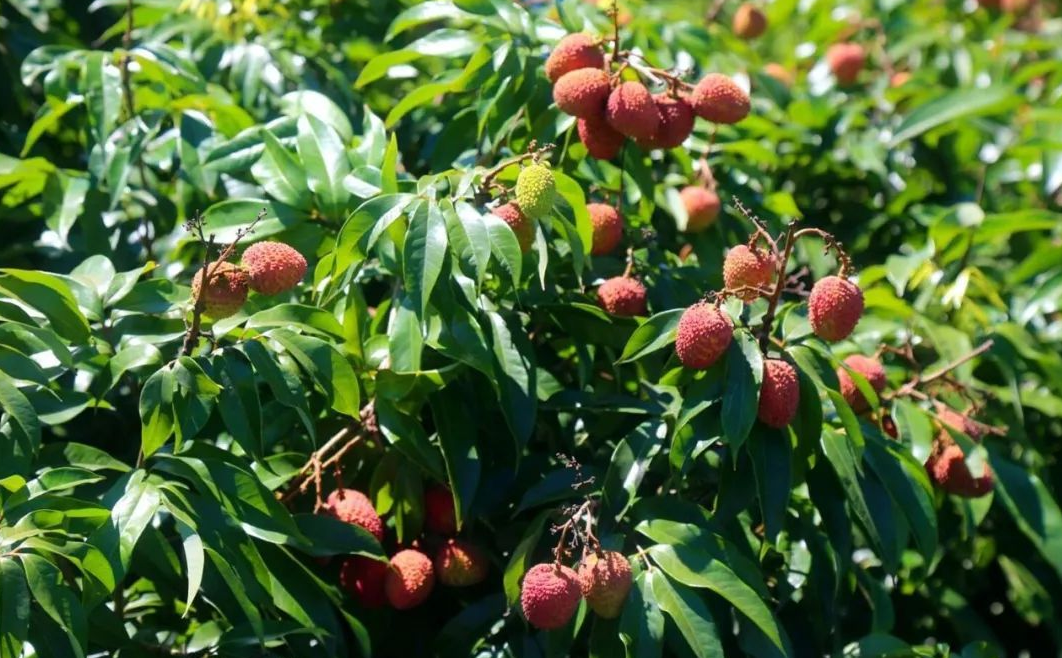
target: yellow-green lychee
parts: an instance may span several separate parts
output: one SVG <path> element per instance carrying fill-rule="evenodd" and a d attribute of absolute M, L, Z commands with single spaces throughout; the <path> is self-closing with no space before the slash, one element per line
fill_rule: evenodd
<path fill-rule="evenodd" d="M 554 206 L 556 194 L 556 182 L 552 171 L 546 164 L 534 163 L 522 169 L 519 174 L 516 182 L 515 195 L 517 204 L 526 217 L 535 220 L 542 219 L 549 215 Z"/>

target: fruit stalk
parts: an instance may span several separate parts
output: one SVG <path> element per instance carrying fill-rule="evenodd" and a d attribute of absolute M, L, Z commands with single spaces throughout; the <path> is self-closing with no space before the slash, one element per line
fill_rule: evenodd
<path fill-rule="evenodd" d="M 768 302 L 768 308 L 766 312 L 760 329 L 759 342 L 761 352 L 766 354 L 769 344 L 770 336 L 778 305 L 783 291 L 786 268 L 795 243 L 797 221 L 793 220 L 788 224 L 785 235 L 784 245 L 781 255 L 777 260 L 775 280 Z M 777 252 L 777 248 L 772 242 L 772 248 Z M 766 234 L 769 241 L 770 236 Z"/>

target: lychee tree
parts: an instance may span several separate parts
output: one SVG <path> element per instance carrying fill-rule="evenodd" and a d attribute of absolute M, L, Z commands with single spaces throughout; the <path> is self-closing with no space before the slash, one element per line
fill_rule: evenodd
<path fill-rule="evenodd" d="M 1048 655 L 1062 648 L 1062 473 L 1061 160 L 1058 2 L 833 3 L 439 0 L 424 3 L 209 0 L 13 1 L 0 8 L 0 67 L 11 101 L 0 109 L 0 490 L 0 657 L 105 655 L 570 656 Z"/>

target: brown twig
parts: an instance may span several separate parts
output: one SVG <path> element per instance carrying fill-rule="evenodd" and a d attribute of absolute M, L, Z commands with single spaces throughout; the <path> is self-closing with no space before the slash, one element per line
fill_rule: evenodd
<path fill-rule="evenodd" d="M 791 255 L 795 243 L 796 227 L 797 223 L 794 219 L 787 226 L 781 257 L 777 259 L 775 281 L 771 296 L 768 299 L 768 308 L 764 316 L 760 330 L 759 342 L 761 352 L 766 354 L 769 343 L 770 336 L 778 305 L 785 287 L 784 282 L 787 264 Z M 772 248 L 777 249 L 772 244 Z"/>
<path fill-rule="evenodd" d="M 986 341 L 968 353 L 926 376 L 917 373 L 906 383 L 899 388 L 891 397 L 895 398 L 904 397 L 913 397 L 917 399 L 928 399 L 928 397 L 917 388 L 942 379 L 948 376 L 950 372 L 954 370 L 989 350 L 995 342 L 991 339 Z"/>
<path fill-rule="evenodd" d="M 794 236 L 794 240 L 807 236 L 813 236 L 821 238 L 824 242 L 826 251 L 833 250 L 837 256 L 840 266 L 839 277 L 846 278 L 854 269 L 849 255 L 844 249 L 842 243 L 837 240 L 835 236 L 821 229 L 811 227 L 802 229 L 796 232 Z"/>
<path fill-rule="evenodd" d="M 515 165 L 530 159 L 537 162 L 546 153 L 554 148 L 554 144 L 546 144 L 540 147 L 533 140 L 529 145 L 527 153 L 522 154 L 505 159 L 485 173 L 479 185 L 479 195 L 483 195 L 495 184 L 494 179 L 503 171 L 510 166 Z"/>
<path fill-rule="evenodd" d="M 320 507 L 321 501 L 321 482 L 320 473 L 331 466 L 335 466 L 352 448 L 363 440 L 364 434 L 355 434 L 355 425 L 347 425 L 330 438 L 322 447 L 312 453 L 306 462 L 291 480 L 288 490 L 277 497 L 283 503 L 288 503 L 299 495 L 306 492 L 312 482 L 316 485 L 317 499 L 315 503 L 315 511 Z M 325 460 L 325 456 L 334 448 L 342 444 L 338 451 Z"/>

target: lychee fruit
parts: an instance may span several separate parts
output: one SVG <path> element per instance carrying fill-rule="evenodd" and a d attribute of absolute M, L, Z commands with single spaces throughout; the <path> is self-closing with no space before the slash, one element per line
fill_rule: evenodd
<path fill-rule="evenodd" d="M 554 48 L 547 59 L 544 67 L 546 75 L 551 82 L 555 83 L 565 74 L 575 70 L 587 68 L 604 69 L 604 54 L 591 35 L 584 33 L 575 33 L 563 37 Z"/>
<path fill-rule="evenodd" d="M 455 539 L 450 539 L 437 550 L 434 562 L 434 568 L 439 581 L 444 585 L 456 587 L 472 586 L 481 582 L 486 578 L 489 567 L 489 563 L 486 557 L 478 547 L 466 541 Z"/>
<path fill-rule="evenodd" d="M 957 431 L 962 432 L 976 441 L 980 441 L 983 437 L 984 433 L 983 427 L 966 415 L 948 407 L 940 406 L 937 411 L 938 420 L 943 424 Z"/>
<path fill-rule="evenodd" d="M 795 81 L 794 74 L 788 69 L 779 63 L 771 62 L 764 66 L 763 70 L 765 74 L 773 78 L 786 87 L 790 87 Z"/>
<path fill-rule="evenodd" d="M 763 11 L 751 3 L 745 3 L 738 7 L 733 17 L 732 26 L 733 32 L 742 39 L 754 39 L 762 35 L 765 31 L 767 27 L 767 19 Z"/>
<path fill-rule="evenodd" d="M 897 71 L 891 76 L 889 83 L 891 88 L 898 88 L 908 83 L 912 78 L 912 74 L 907 71 Z"/>
<path fill-rule="evenodd" d="M 249 283 L 249 276 L 246 270 L 231 262 L 209 263 L 207 269 L 209 277 L 204 296 L 202 310 L 208 316 L 215 319 L 227 318 L 238 312 L 247 299 Z M 201 267 L 196 273 L 192 282 L 192 300 L 197 303 L 202 289 L 203 271 Z"/>
<path fill-rule="evenodd" d="M 822 278 L 815 283 L 808 298 L 808 315 L 812 331 L 822 339 L 833 342 L 840 341 L 850 335 L 862 315 L 864 304 L 862 291 L 854 282 L 833 275 Z"/>
<path fill-rule="evenodd" d="M 739 122 L 749 114 L 751 107 L 749 95 L 729 77 L 718 73 L 709 73 L 695 87 L 690 97 L 690 101 L 695 112 L 699 116 L 715 123 L 730 124 Z"/>
<path fill-rule="evenodd" d="M 426 600 L 434 587 L 435 575 L 431 560 L 422 552 L 412 549 L 405 549 L 395 554 L 390 561 L 390 567 L 385 579 L 385 592 L 388 600 L 395 609 L 404 610 L 418 606 Z"/>
<path fill-rule="evenodd" d="M 555 178 L 551 169 L 545 164 L 535 163 L 523 168 L 518 175 L 515 190 L 516 203 L 525 216 L 536 221 L 545 217 L 552 211 L 555 202 L 556 190 Z"/>
<path fill-rule="evenodd" d="M 742 244 L 734 247 L 729 250 L 724 261 L 723 274 L 726 289 L 744 301 L 749 302 L 758 298 L 761 294 L 758 290 L 767 288 L 771 283 L 774 277 L 777 262 L 774 256 L 770 251 L 756 248 L 750 248 L 746 245 Z"/>
<path fill-rule="evenodd" d="M 603 255 L 612 252 L 623 238 L 623 221 L 622 217 L 616 208 L 610 205 L 601 203 L 592 203 L 587 205 L 587 210 L 589 214 L 593 228 L 592 255 Z"/>
<path fill-rule="evenodd" d="M 384 524 L 368 497 L 361 492 L 353 489 L 336 489 L 331 492 L 327 498 L 325 508 L 327 512 L 336 518 L 344 522 L 360 526 L 375 536 L 378 541 L 382 541 L 384 536 Z"/>
<path fill-rule="evenodd" d="M 695 116 L 689 102 L 683 97 L 677 97 L 664 93 L 653 95 L 653 100 L 656 106 L 660 119 L 659 127 L 654 135 L 648 140 L 639 140 L 638 145 L 646 149 L 669 149 L 679 147 L 693 131 Z"/>
<path fill-rule="evenodd" d="M 543 563 L 532 567 L 525 575 L 521 591 L 521 606 L 525 617 L 531 625 L 543 630 L 551 630 L 563 627 L 568 623 L 578 608 L 581 597 L 578 575 L 570 568 L 559 564 Z"/>
<path fill-rule="evenodd" d="M 963 449 L 945 432 L 941 432 L 934 441 L 932 450 L 925 464 L 926 470 L 932 482 L 947 493 L 966 498 L 980 497 L 992 491 L 994 484 L 994 478 L 989 464 L 985 461 L 981 476 L 975 477 L 966 463 Z"/>
<path fill-rule="evenodd" d="M 894 419 L 889 413 L 885 412 L 881 418 L 881 428 L 888 436 L 894 439 L 898 439 L 898 429 Z"/>
<path fill-rule="evenodd" d="M 886 375 L 882 364 L 875 358 L 855 354 L 845 358 L 843 363 L 848 367 L 838 367 L 836 371 L 839 382 L 840 393 L 852 410 L 858 413 L 869 410 L 869 402 L 857 386 L 848 369 L 850 369 L 864 377 L 876 393 L 880 394 L 884 389 L 887 383 Z"/>
<path fill-rule="evenodd" d="M 553 98 L 559 109 L 567 114 L 578 117 L 600 116 L 610 95 L 611 90 L 608 73 L 599 68 L 582 68 L 564 74 L 553 87 Z"/>
<path fill-rule="evenodd" d="M 721 202 L 717 193 L 703 186 L 686 186 L 679 193 L 687 214 L 687 221 L 685 229 L 686 233 L 698 233 L 709 227 L 718 217 L 721 207 Z"/>
<path fill-rule="evenodd" d="M 675 346 L 677 355 L 684 366 L 695 369 L 707 369 L 713 364 L 727 351 L 733 336 L 733 324 L 729 316 L 718 308 L 706 302 L 698 302 L 685 310 L 681 316 L 677 325 Z"/>
<path fill-rule="evenodd" d="M 645 315 L 647 310 L 647 292 L 644 286 L 636 279 L 625 276 L 617 276 L 606 280 L 598 289 L 598 300 L 601 307 L 609 313 L 623 317 L 631 317 Z"/>
<path fill-rule="evenodd" d="M 830 46 L 826 54 L 827 63 L 831 71 L 841 85 L 850 85 L 855 83 L 865 64 L 866 54 L 864 47 L 857 43 L 839 43 Z"/>
<path fill-rule="evenodd" d="M 346 559 L 343 563 L 340 570 L 340 585 L 361 605 L 368 608 L 381 607 L 387 603 L 387 597 L 385 591 L 385 582 L 389 569 L 389 563 L 362 556 L 353 556 Z"/>
<path fill-rule="evenodd" d="M 510 202 L 494 208 L 491 213 L 501 219 L 512 229 L 516 236 L 522 252 L 527 253 L 533 244 L 535 236 L 535 227 L 534 222 L 526 217 L 515 203 Z"/>
<path fill-rule="evenodd" d="M 585 145 L 590 156 L 602 160 L 611 160 L 620 153 L 626 137 L 611 127 L 603 115 L 598 116 L 579 118 L 577 122 L 577 129 L 581 142 Z"/>
<path fill-rule="evenodd" d="M 307 270 L 307 261 L 297 250 L 283 243 L 268 241 L 253 244 L 243 254 L 242 265 L 248 272 L 250 279 L 250 289 L 262 294 L 272 295 L 287 291 L 293 288 L 301 281 Z"/>
<path fill-rule="evenodd" d="M 581 591 L 589 606 L 598 616 L 608 619 L 617 618 L 620 614 L 632 585 L 632 574 L 629 562 L 623 554 L 615 551 L 603 551 L 599 553 L 589 553 L 582 560 L 578 569 Z"/>
<path fill-rule="evenodd" d="M 609 124 L 620 133 L 637 140 L 651 140 L 660 125 L 660 116 L 652 96 L 643 84 L 633 81 L 626 81 L 617 86 L 608 97 L 606 116 Z"/>
<path fill-rule="evenodd" d="M 428 530 L 434 533 L 447 536 L 455 534 L 457 530 L 454 498 L 449 488 L 437 484 L 428 487 L 424 493 L 425 525 Z"/>
<path fill-rule="evenodd" d="M 795 416 L 799 402 L 799 380 L 795 368 L 787 362 L 777 359 L 766 359 L 764 363 L 763 376 L 760 393 L 758 417 L 763 423 L 771 427 L 780 429 L 786 427 Z"/>

